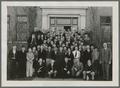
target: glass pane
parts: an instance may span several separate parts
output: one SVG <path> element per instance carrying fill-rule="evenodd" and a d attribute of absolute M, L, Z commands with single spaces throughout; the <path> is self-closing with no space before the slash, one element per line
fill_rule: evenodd
<path fill-rule="evenodd" d="M 53 25 L 55 24 L 55 18 L 51 18 L 50 20 L 50 24 Z"/>
<path fill-rule="evenodd" d="M 77 18 L 73 18 L 72 23 L 76 25 L 77 23 L 78 25 L 78 19 Z"/>
<path fill-rule="evenodd" d="M 103 16 L 99 19 L 101 20 L 101 24 L 110 23 L 111 23 L 111 17 L 109 16 Z"/>
<path fill-rule="evenodd" d="M 70 22 L 70 18 L 57 18 L 57 24 L 60 25 L 64 25 L 62 24 L 69 25 L 70 25 L 71 21 Z"/>
<path fill-rule="evenodd" d="M 17 18 L 18 22 L 27 22 L 28 18 L 27 20 L 27 16 L 18 16 Z"/>

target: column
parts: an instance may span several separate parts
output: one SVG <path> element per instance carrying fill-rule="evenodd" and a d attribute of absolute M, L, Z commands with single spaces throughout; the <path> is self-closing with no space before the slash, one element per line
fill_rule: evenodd
<path fill-rule="evenodd" d="M 81 26 L 80 24 L 81 27 L 79 28 L 84 29 L 86 28 L 86 16 L 85 15 L 81 15 L 81 20 L 80 18 Z"/>

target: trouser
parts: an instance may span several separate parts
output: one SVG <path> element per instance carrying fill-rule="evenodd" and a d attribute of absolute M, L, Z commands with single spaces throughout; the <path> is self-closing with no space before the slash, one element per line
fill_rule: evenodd
<path fill-rule="evenodd" d="M 50 58 L 46 58 L 46 65 L 49 66 L 47 65 L 51 64 L 51 59 Z"/>
<path fill-rule="evenodd" d="M 28 77 L 32 77 L 33 73 L 33 61 L 32 63 L 27 61 L 27 62 L 26 75 Z"/>
<path fill-rule="evenodd" d="M 17 64 L 16 60 L 11 60 L 10 63 L 10 79 L 15 79 L 17 75 Z"/>
<path fill-rule="evenodd" d="M 109 80 L 109 64 L 107 63 L 102 63 L 102 69 L 103 75 L 103 79 L 108 80 Z"/>

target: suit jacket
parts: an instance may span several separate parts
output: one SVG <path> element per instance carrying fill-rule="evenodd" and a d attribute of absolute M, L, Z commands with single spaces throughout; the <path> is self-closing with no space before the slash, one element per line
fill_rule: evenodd
<path fill-rule="evenodd" d="M 74 69 L 75 67 L 77 70 L 78 71 L 82 71 L 83 69 L 83 63 L 79 63 L 79 66 L 78 64 L 74 64 L 72 68 Z"/>
<path fill-rule="evenodd" d="M 66 63 L 64 60 L 63 67 L 63 71 L 68 72 L 66 71 L 71 71 L 71 63 L 69 62 Z M 65 69 L 64 70 L 64 68 L 65 68 Z"/>
<path fill-rule="evenodd" d="M 39 45 L 43 44 L 43 41 L 41 39 L 37 39 L 36 41 L 38 46 Z"/>
<path fill-rule="evenodd" d="M 109 60 L 110 62 L 112 58 L 111 55 L 111 51 L 108 47 L 108 49 L 104 50 L 106 49 L 102 49 L 101 52 L 101 62 L 104 63 L 109 63 Z"/>
<path fill-rule="evenodd" d="M 56 63 L 61 65 L 62 64 L 63 64 L 65 56 L 66 55 L 62 52 L 58 52 L 57 56 Z"/>
<path fill-rule="evenodd" d="M 89 59 L 92 60 L 92 54 L 90 50 L 89 53 L 86 49 L 85 53 L 86 63 Z"/>
<path fill-rule="evenodd" d="M 56 69 L 56 63 L 52 64 L 54 65 L 49 64 L 47 68 L 47 70 L 48 72 L 52 70 L 55 71 Z"/>
<path fill-rule="evenodd" d="M 86 65 L 84 69 L 84 71 L 94 71 L 94 69 L 93 65 L 90 66 Z"/>
<path fill-rule="evenodd" d="M 55 51 L 52 51 L 52 59 L 56 61 L 58 53 L 57 51 L 55 54 Z"/>
<path fill-rule="evenodd" d="M 72 67 L 73 63 L 73 61 L 74 57 L 72 51 L 71 53 L 68 53 L 64 56 L 66 57 L 71 60 L 69 60 L 69 61 Z"/>
<path fill-rule="evenodd" d="M 46 52 L 43 48 L 42 52 L 40 49 L 38 52 L 38 58 L 46 59 Z"/>
<path fill-rule="evenodd" d="M 77 55 L 75 50 L 74 49 L 73 54 L 74 58 L 80 58 L 80 51 L 77 51 Z"/>
<path fill-rule="evenodd" d="M 21 62 L 25 63 L 27 61 L 26 56 L 27 51 L 26 53 L 26 51 L 22 52 L 23 51 L 19 51 L 18 56 L 18 62 L 20 62 L 21 64 Z"/>
<path fill-rule="evenodd" d="M 9 55 L 8 56 L 9 60 L 16 60 L 17 62 L 18 58 L 18 54 L 19 55 L 17 50 L 15 54 L 14 55 L 13 50 L 10 50 Z"/>
<path fill-rule="evenodd" d="M 47 51 L 46 54 L 46 58 L 50 58 L 51 60 L 52 56 L 52 51 Z"/>

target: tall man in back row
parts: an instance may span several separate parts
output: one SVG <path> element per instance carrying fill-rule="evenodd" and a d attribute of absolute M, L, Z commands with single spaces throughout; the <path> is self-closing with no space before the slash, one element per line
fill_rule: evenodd
<path fill-rule="evenodd" d="M 112 54 L 110 49 L 108 48 L 107 43 L 103 43 L 103 49 L 101 51 L 101 56 L 100 63 L 102 64 L 103 78 L 105 80 L 109 80 L 110 72 L 109 73 L 110 66 L 112 59 L 111 54 Z"/>

